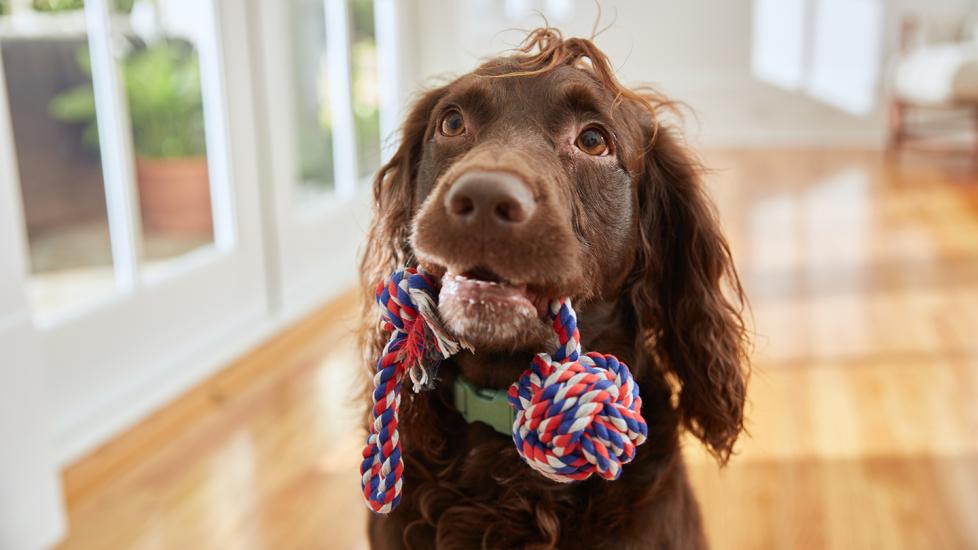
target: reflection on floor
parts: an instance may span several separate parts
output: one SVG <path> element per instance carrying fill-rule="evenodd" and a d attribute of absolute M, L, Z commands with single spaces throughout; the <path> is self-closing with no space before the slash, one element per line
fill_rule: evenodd
<path fill-rule="evenodd" d="M 720 472 L 692 439 L 685 448 L 713 547 L 720 549 L 795 548 L 978 548 L 978 249 L 978 176 L 923 160 L 891 165 L 874 153 L 819 151 L 725 151 L 709 153 L 710 181 L 752 302 L 757 336 L 750 396 L 750 431 L 730 465 Z M 72 532 L 63 548 L 363 548 L 365 511 L 358 494 L 356 412 L 349 402 L 356 358 L 349 328 L 355 302 L 348 299 L 306 321 L 67 472 Z"/>

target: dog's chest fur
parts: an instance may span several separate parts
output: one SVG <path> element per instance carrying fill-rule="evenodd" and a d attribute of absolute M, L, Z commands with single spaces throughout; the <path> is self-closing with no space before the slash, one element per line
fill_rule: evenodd
<path fill-rule="evenodd" d="M 548 548 L 646 548 L 659 546 L 693 548 L 701 546 L 700 521 L 678 448 L 677 420 L 670 404 L 670 389 L 654 382 L 658 377 L 643 377 L 643 410 L 650 427 L 649 441 L 640 447 L 633 463 L 625 466 L 621 479 L 611 482 L 595 477 L 582 482 L 562 484 L 548 480 L 528 467 L 517 454 L 511 439 L 480 423 L 467 424 L 451 405 L 450 387 L 459 367 L 451 362 L 444 364 L 441 388 L 429 393 L 405 398 L 402 429 L 405 463 L 403 502 L 388 516 L 372 516 L 370 524 L 371 541 L 375 548 Z M 429 400 L 423 417 L 411 414 L 414 399 Z M 441 450 L 425 446 L 440 441 Z"/>

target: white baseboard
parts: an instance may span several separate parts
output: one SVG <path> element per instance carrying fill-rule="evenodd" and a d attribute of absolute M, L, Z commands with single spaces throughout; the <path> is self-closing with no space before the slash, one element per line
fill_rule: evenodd
<path fill-rule="evenodd" d="M 242 317 L 248 320 L 231 326 L 219 336 L 206 335 L 198 342 L 183 347 L 178 353 L 146 365 L 142 369 L 143 375 L 134 376 L 116 387 L 102 399 L 84 411 L 75 411 L 70 419 L 62 419 L 55 432 L 54 445 L 54 457 L 61 467 L 67 466 L 133 426 L 251 350 L 306 314 L 340 293 L 336 291 L 321 295 L 319 300 L 308 300 L 309 307 L 271 315 L 264 311 L 253 311 Z"/>

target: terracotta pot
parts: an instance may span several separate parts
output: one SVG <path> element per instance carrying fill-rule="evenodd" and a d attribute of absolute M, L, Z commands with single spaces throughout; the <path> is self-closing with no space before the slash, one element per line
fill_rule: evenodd
<path fill-rule="evenodd" d="M 148 232 L 190 235 L 212 232 L 212 216 L 207 162 L 205 156 L 173 158 L 157 158 L 137 157 L 136 166 L 140 206 L 144 231 Z"/>

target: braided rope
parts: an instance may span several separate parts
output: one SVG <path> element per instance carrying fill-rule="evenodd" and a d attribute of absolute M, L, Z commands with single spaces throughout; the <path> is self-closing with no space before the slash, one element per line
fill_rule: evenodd
<path fill-rule="evenodd" d="M 605 479 L 614 480 L 620 476 L 622 465 L 634 459 L 636 447 L 646 440 L 648 428 L 641 414 L 641 397 L 627 366 L 613 356 L 592 352 L 582 355 L 576 314 L 569 299 L 552 301 L 548 309 L 558 341 L 557 349 L 550 355 L 541 352 L 533 360 L 531 365 L 509 389 L 509 402 L 517 412 L 513 427 L 513 439 L 519 454 L 531 467 L 552 480 L 563 482 L 585 479 L 596 473 Z M 372 421 L 360 468 L 363 493 L 368 507 L 376 513 L 388 513 L 400 503 L 403 471 L 398 425 L 402 381 L 406 375 L 412 380 L 415 392 L 433 387 L 439 362 L 459 351 L 459 345 L 448 336 L 438 319 L 435 286 L 427 274 L 412 267 L 395 272 L 376 289 L 377 302 L 383 307 L 384 327 L 391 335 L 378 362 L 374 382 Z"/>
<path fill-rule="evenodd" d="M 385 283 L 378 285 L 375 298 L 383 308 L 383 326 L 391 335 L 378 361 L 374 380 L 372 421 L 360 468 L 363 493 L 368 506 L 376 513 L 387 513 L 399 504 L 401 493 L 403 466 L 398 428 L 398 413 L 400 405 L 402 381 L 406 372 L 414 384 L 414 392 L 433 387 L 437 367 L 441 359 L 458 352 L 458 345 L 450 340 L 436 319 L 436 294 L 431 280 L 426 274 L 413 268 L 408 268 L 393 273 Z"/>
<path fill-rule="evenodd" d="M 580 356 L 580 339 L 576 324 L 576 314 L 568 298 L 551 303 L 549 311 L 558 340 L 558 347 L 553 355 L 541 353 L 534 358 L 530 367 L 509 389 L 509 402 L 517 411 L 513 427 L 513 439 L 519 454 L 531 467 L 552 480 L 563 482 L 585 479 L 596 473 L 605 479 L 614 480 L 620 476 L 622 465 L 631 461 L 635 455 L 635 447 L 645 441 L 648 431 L 647 425 L 641 415 L 641 400 L 638 389 L 626 365 L 613 356 L 592 352 Z"/>

